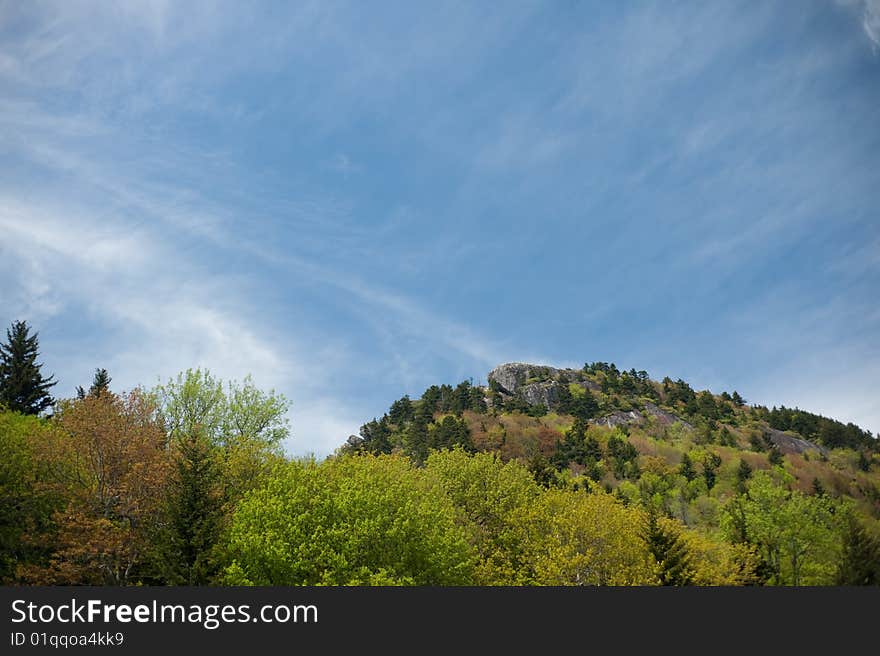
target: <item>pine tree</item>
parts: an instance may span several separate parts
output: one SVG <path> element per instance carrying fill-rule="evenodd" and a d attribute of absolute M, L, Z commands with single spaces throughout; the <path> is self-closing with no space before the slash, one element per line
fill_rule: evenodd
<path fill-rule="evenodd" d="M 706 457 L 703 463 L 703 474 L 708 490 L 711 491 L 715 485 L 717 477 L 717 472 L 722 463 L 721 457 L 715 453 L 709 453 Z"/>
<path fill-rule="evenodd" d="M 855 519 L 851 519 L 847 531 L 844 536 L 843 551 L 838 567 L 835 584 L 840 585 L 880 585 L 880 540 L 870 535 Z"/>
<path fill-rule="evenodd" d="M 97 368 L 94 377 L 93 382 L 90 388 L 90 394 L 97 396 L 98 395 L 109 390 L 109 385 L 112 380 L 105 368 Z"/>
<path fill-rule="evenodd" d="M 169 585 L 207 585 L 219 571 L 214 549 L 220 537 L 222 525 L 222 499 L 220 471 L 211 446 L 207 439 L 197 433 L 184 437 L 177 445 L 178 451 L 165 509 L 164 531 L 153 541 L 157 548 L 157 567 L 159 576 Z"/>
<path fill-rule="evenodd" d="M 15 321 L 7 331 L 7 343 L 0 345 L 0 405 L 4 405 L 10 410 L 32 415 L 37 415 L 54 404 L 54 400 L 48 390 L 56 384 L 52 375 L 45 379 L 40 371 L 42 364 L 36 361 L 39 354 L 38 334 L 29 335 L 30 329 L 25 321 Z"/>
<path fill-rule="evenodd" d="M 686 452 L 682 456 L 679 469 L 679 473 L 689 482 L 695 479 L 697 474 L 691 459 Z"/>
<path fill-rule="evenodd" d="M 96 368 L 92 384 L 91 385 L 88 394 L 92 396 L 97 396 L 109 390 L 109 385 L 112 380 L 105 368 Z M 77 386 L 77 397 L 81 400 L 86 397 L 86 392 L 82 386 Z"/>
<path fill-rule="evenodd" d="M 737 488 L 739 492 L 744 493 L 746 490 L 746 481 L 750 479 L 754 470 L 745 459 L 741 459 L 737 472 Z"/>
<path fill-rule="evenodd" d="M 770 449 L 768 457 L 770 464 L 774 466 L 781 465 L 784 461 L 784 457 L 781 451 L 776 447 Z"/>
<path fill-rule="evenodd" d="M 642 536 L 651 554 L 659 566 L 659 576 L 661 584 L 665 586 L 680 586 L 692 583 L 693 575 L 690 566 L 690 555 L 686 545 L 678 532 L 670 525 L 664 525 L 658 516 L 658 511 L 652 505 L 649 509 Z"/>

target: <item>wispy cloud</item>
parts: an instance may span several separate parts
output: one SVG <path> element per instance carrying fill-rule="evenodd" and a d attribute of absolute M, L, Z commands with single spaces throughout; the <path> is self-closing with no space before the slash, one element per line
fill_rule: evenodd
<path fill-rule="evenodd" d="M 861 24 L 864 31 L 871 42 L 875 51 L 880 47 L 880 0 L 837 0 L 838 4 L 851 8 L 860 14 Z"/>
<path fill-rule="evenodd" d="M 150 383 L 185 366 L 207 365 L 226 378 L 255 373 L 259 384 L 277 387 L 293 398 L 294 450 L 326 452 L 402 392 L 418 394 L 422 385 L 479 375 L 504 360 L 605 359 L 724 383 L 718 372 L 760 371 L 799 390 L 797 378 L 822 374 L 788 347 L 787 331 L 800 324 L 801 346 L 822 361 L 837 355 L 853 367 L 852 380 L 868 379 L 874 321 L 863 300 L 876 290 L 877 86 L 864 76 L 865 34 L 876 49 L 878 0 L 850 1 L 852 40 L 822 31 L 822 14 L 841 10 L 821 2 L 796 11 L 784 5 L 575 5 L 509 4 L 501 11 L 467 3 L 378 7 L 346 2 L 262 6 L 156 2 L 6 3 L 0 13 L 0 198 L 2 321 L 20 313 L 44 325 L 44 339 L 71 391 L 96 366 L 108 366 L 119 384 Z M 880 414 L 848 385 L 834 411 L 876 425 Z M 736 381 L 771 395 L 767 378 L 742 376 Z M 831 293 L 840 299 L 833 314 L 810 314 Z M 787 294 L 799 300 L 781 312 L 772 308 Z M 853 332 L 837 315 L 866 327 Z"/>

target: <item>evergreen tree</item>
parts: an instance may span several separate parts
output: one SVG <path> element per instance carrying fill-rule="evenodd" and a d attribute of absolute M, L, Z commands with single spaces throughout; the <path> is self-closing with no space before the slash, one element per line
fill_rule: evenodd
<path fill-rule="evenodd" d="M 456 446 L 461 446 L 467 451 L 473 451 L 474 449 L 469 429 L 466 422 L 462 419 L 457 418 L 453 416 L 446 416 L 438 423 L 431 426 L 429 430 L 428 446 L 432 449 L 443 449 L 452 448 Z"/>
<path fill-rule="evenodd" d="M 695 479 L 697 475 L 697 473 L 694 467 L 691 459 L 687 453 L 684 453 L 681 459 L 679 468 L 679 472 L 689 482 Z"/>
<path fill-rule="evenodd" d="M 528 462 L 528 469 L 538 484 L 544 488 L 551 488 L 555 479 L 555 471 L 549 460 L 542 454 L 538 452 L 531 457 Z"/>
<path fill-rule="evenodd" d="M 835 583 L 839 585 L 880 585 L 880 540 L 870 535 L 855 519 L 851 518 L 846 532 L 844 536 L 842 556 L 838 564 Z"/>
<path fill-rule="evenodd" d="M 423 464 L 428 457 L 429 449 L 428 427 L 429 421 L 426 417 L 424 412 L 418 412 L 414 419 L 409 425 L 403 435 L 403 445 L 405 453 L 417 464 Z"/>
<path fill-rule="evenodd" d="M 651 506 L 649 509 L 642 536 L 651 554 L 659 566 L 659 576 L 662 586 L 681 586 L 690 584 L 694 580 L 690 565 L 690 555 L 686 545 L 679 533 L 671 524 L 661 522 L 655 507 Z"/>
<path fill-rule="evenodd" d="M 570 408 L 569 412 L 574 416 L 585 420 L 595 416 L 599 409 L 598 404 L 589 390 L 584 390 L 583 394 L 571 398 L 570 403 Z"/>
<path fill-rule="evenodd" d="M 48 390 L 56 384 L 52 375 L 45 379 L 40 371 L 42 364 L 36 361 L 39 354 L 38 334 L 29 335 L 30 329 L 25 321 L 15 321 L 7 331 L 7 342 L 0 345 L 0 405 L 4 405 L 10 410 L 32 415 L 37 415 L 54 404 L 54 400 Z"/>
<path fill-rule="evenodd" d="M 568 385 L 563 384 L 557 386 L 556 409 L 560 414 L 571 414 L 572 408 L 572 396 L 570 391 Z"/>
<path fill-rule="evenodd" d="M 96 368 L 92 384 L 91 385 L 88 394 L 93 396 L 97 396 L 109 390 L 109 385 L 112 380 L 105 368 Z M 77 386 L 77 397 L 81 400 L 86 397 L 86 392 L 82 386 Z"/>
<path fill-rule="evenodd" d="M 784 461 L 784 457 L 782 453 L 778 448 L 775 447 L 770 449 L 768 457 L 770 464 L 774 466 L 781 465 Z"/>
<path fill-rule="evenodd" d="M 484 392 L 483 388 L 472 386 L 469 391 L 468 409 L 478 413 L 485 413 L 487 410 L 487 406 L 484 397 Z"/>
<path fill-rule="evenodd" d="M 745 483 L 752 477 L 753 469 L 745 459 L 741 459 L 737 472 L 737 490 L 744 494 L 746 490 Z"/>
<path fill-rule="evenodd" d="M 392 449 L 391 436 L 391 431 L 388 425 L 388 415 L 385 415 L 379 422 L 375 418 L 362 426 L 359 431 L 361 440 L 360 447 L 363 451 L 374 454 L 390 453 Z"/>
<path fill-rule="evenodd" d="M 163 532 L 153 542 L 157 547 L 157 567 L 159 576 L 169 585 L 205 585 L 210 583 L 219 570 L 214 548 L 220 537 L 222 525 L 222 497 L 219 471 L 210 442 L 203 436 L 193 433 L 178 442 L 174 473 L 171 480 L 165 510 L 166 523 Z"/>
<path fill-rule="evenodd" d="M 708 489 L 710 492 L 715 485 L 717 477 L 717 472 L 722 463 L 721 457 L 715 453 L 709 453 L 706 457 L 703 463 L 703 475 Z"/>
<path fill-rule="evenodd" d="M 411 420 L 413 417 L 413 405 L 408 395 L 406 395 L 401 398 L 393 402 L 389 410 L 389 417 L 391 422 L 398 425 Z"/>
<path fill-rule="evenodd" d="M 731 397 L 734 404 L 738 407 L 742 407 L 745 405 L 745 401 L 737 391 L 734 391 Z"/>

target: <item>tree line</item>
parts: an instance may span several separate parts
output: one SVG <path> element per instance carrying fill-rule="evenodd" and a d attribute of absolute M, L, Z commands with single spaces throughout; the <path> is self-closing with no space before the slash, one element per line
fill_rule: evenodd
<path fill-rule="evenodd" d="M 782 465 L 754 471 L 744 458 L 736 472 L 736 490 L 718 506 L 718 521 L 708 530 L 676 515 L 677 499 L 699 503 L 717 486 L 724 467 L 713 449 L 686 452 L 675 469 L 640 453 L 626 429 L 598 429 L 576 415 L 549 459 L 524 462 L 477 448 L 469 423 L 488 416 L 483 390 L 470 384 L 433 387 L 419 400 L 398 399 L 382 419 L 366 423 L 359 436 L 326 460 L 288 458 L 283 452 L 289 403 L 282 395 L 259 389 L 251 379 L 225 383 L 203 369 L 190 369 L 154 387 L 115 392 L 109 372 L 98 367 L 91 385 L 65 400 L 50 397 L 55 378 L 41 374 L 38 339 L 22 321 L 14 323 L 0 354 L 0 581 L 19 584 L 170 585 L 735 585 L 880 584 L 880 542 L 862 523 L 850 502 L 817 489 L 810 495 L 793 489 Z"/>

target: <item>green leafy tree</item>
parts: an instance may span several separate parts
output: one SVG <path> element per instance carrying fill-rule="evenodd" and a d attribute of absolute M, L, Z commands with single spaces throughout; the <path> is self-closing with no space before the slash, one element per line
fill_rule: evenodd
<path fill-rule="evenodd" d="M 643 513 L 638 507 L 628 507 L 596 486 L 591 494 L 569 490 L 551 489 L 545 491 L 532 503 L 521 506 L 512 511 L 509 522 L 511 533 L 522 550 L 525 567 L 518 584 L 582 586 L 605 585 L 652 585 L 657 583 L 656 566 L 638 532 Z"/>
<path fill-rule="evenodd" d="M 51 429 L 43 420 L 36 417 L 0 410 L 0 499 L 0 583 L 11 583 L 16 581 L 19 567 L 37 563 L 47 557 L 51 544 L 47 541 L 34 541 L 29 537 L 43 534 L 50 528 L 52 512 L 58 508 L 60 498 L 48 492 L 42 479 L 40 462 L 34 446 L 43 443 Z"/>
<path fill-rule="evenodd" d="M 427 470 L 438 478 L 444 491 L 463 514 L 472 532 L 471 540 L 480 556 L 477 571 L 477 581 L 483 584 L 515 584 L 526 577 L 527 562 L 522 537 L 512 527 L 514 513 L 538 500 L 541 490 L 529 471 L 518 461 L 503 462 L 497 454 L 481 453 L 470 455 L 460 448 L 449 451 L 433 452 L 428 459 Z"/>
<path fill-rule="evenodd" d="M 747 485 L 747 493 L 734 504 L 734 513 L 728 513 L 725 523 L 732 537 L 744 532 L 747 541 L 756 546 L 766 565 L 771 583 L 777 585 L 818 585 L 832 583 L 840 549 L 840 517 L 842 513 L 830 498 L 806 495 L 790 490 L 773 480 L 769 473 L 761 471 L 754 474 Z M 741 518 L 737 517 L 731 521 L 731 514 L 741 514 Z M 736 527 L 737 521 L 743 521 L 744 527 Z"/>
<path fill-rule="evenodd" d="M 30 329 L 25 321 L 15 321 L 7 331 L 7 343 L 0 343 L 0 404 L 13 411 L 36 416 L 53 405 L 55 401 L 48 391 L 57 383 L 53 380 L 54 376 L 44 377 L 41 372 L 42 364 L 36 361 L 39 356 L 38 333 L 30 334 Z"/>
<path fill-rule="evenodd" d="M 290 405 L 284 396 L 271 391 L 265 392 L 257 388 L 249 375 L 242 383 L 230 382 L 225 385 L 207 370 L 189 369 L 172 380 L 153 389 L 150 396 L 156 401 L 169 440 L 172 444 L 198 434 L 216 449 L 221 463 L 225 500 L 231 504 L 248 490 L 261 484 L 262 480 L 282 457 L 280 444 L 289 434 L 289 425 L 285 415 Z"/>
<path fill-rule="evenodd" d="M 277 445 L 290 434 L 285 414 L 289 408 L 289 403 L 285 397 L 272 391 L 266 393 L 256 387 L 249 375 L 242 383 L 229 382 L 224 390 L 223 381 L 213 376 L 208 370 L 188 369 L 176 378 L 156 387 L 153 391 L 170 437 L 187 436 L 197 433 L 203 434 L 214 444 L 225 447 L 230 447 L 243 440 L 250 440 L 270 446 Z"/>
<path fill-rule="evenodd" d="M 475 556 L 466 527 L 459 523 L 456 508 L 444 492 L 436 476 L 401 456 L 363 456 L 336 457 L 320 463 L 293 461 L 277 469 L 264 487 L 249 493 L 236 509 L 224 548 L 228 562 L 223 581 L 237 585 L 362 585 L 376 582 L 417 585 L 464 585 L 472 582 Z"/>

